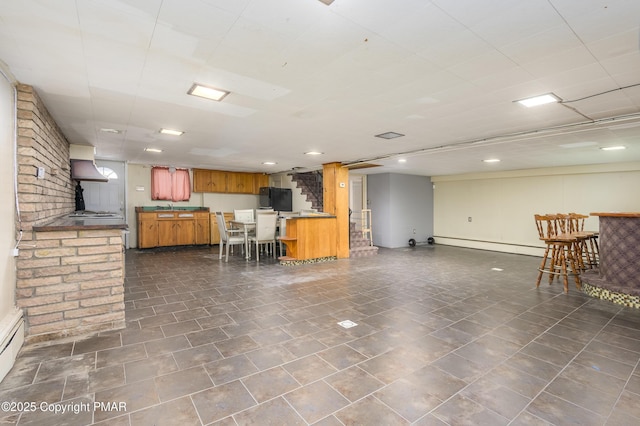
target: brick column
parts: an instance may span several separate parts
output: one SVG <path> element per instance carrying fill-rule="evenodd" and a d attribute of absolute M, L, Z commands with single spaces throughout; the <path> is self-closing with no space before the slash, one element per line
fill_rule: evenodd
<path fill-rule="evenodd" d="M 33 232 L 32 248 L 22 248 L 17 263 L 17 305 L 25 311 L 27 342 L 33 342 L 105 330 L 123 328 L 125 324 L 124 297 L 124 260 L 122 234 L 120 230 L 96 230 Z"/>

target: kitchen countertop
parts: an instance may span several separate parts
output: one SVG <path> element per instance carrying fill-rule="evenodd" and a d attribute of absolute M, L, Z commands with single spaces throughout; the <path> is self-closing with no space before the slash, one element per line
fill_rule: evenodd
<path fill-rule="evenodd" d="M 640 212 L 594 212 L 590 213 L 591 216 L 610 217 L 617 217 L 636 218 L 640 218 Z"/>
<path fill-rule="evenodd" d="M 88 230 L 111 229 L 118 229 L 127 230 L 128 226 L 123 218 L 93 218 L 73 217 L 63 216 L 41 225 L 33 226 L 33 230 L 37 232 L 57 231 L 76 230 Z"/>
<path fill-rule="evenodd" d="M 187 212 L 210 212 L 210 207 L 188 206 L 176 206 L 170 207 L 166 206 L 139 206 L 135 207 L 136 214 L 141 212 L 148 213 L 165 213 L 178 212 L 182 213 Z"/>

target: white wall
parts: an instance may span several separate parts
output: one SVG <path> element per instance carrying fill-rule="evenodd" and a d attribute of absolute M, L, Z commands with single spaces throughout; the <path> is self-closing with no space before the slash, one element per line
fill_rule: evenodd
<path fill-rule="evenodd" d="M 411 175 L 395 174 L 373 174 L 367 176 L 367 203 L 372 213 L 372 232 L 374 245 L 388 248 L 409 247 L 408 241 L 412 238 L 421 243 L 433 235 L 433 194 L 432 185 L 428 177 Z"/>
<path fill-rule="evenodd" d="M 15 232 L 15 215 L 14 166 L 13 162 L 14 156 L 14 118 L 15 112 L 13 87 L 4 77 L 0 76 L 0 193 L 5 194 L 5 200 L 0 205 L 0 240 L 2 247 L 0 260 L 0 321 L 14 309 L 15 303 L 15 289 L 16 284 L 15 261 L 12 251 L 16 243 Z"/>
<path fill-rule="evenodd" d="M 11 367 L 24 338 L 23 328 L 20 330 L 21 334 L 14 338 L 11 345 L 5 349 L 5 345 L 14 334 L 13 327 L 22 315 L 15 305 L 16 275 L 15 257 L 13 255 L 13 250 L 16 245 L 15 199 L 16 195 L 14 188 L 15 176 L 14 158 L 15 150 L 15 103 L 13 85 L 0 73 L 0 193 L 5 195 L 4 203 L 0 203 L 0 274 L 0 381 Z M 4 71 L 0 63 L 0 71 Z"/>
<path fill-rule="evenodd" d="M 621 164 L 552 168 L 496 173 L 433 177 L 434 188 L 434 231 L 436 243 L 541 256 L 542 252 L 534 221 L 534 214 L 573 212 L 587 214 L 594 212 L 619 211 L 640 211 L 640 163 L 625 163 Z M 598 230 L 598 217 L 592 217 L 587 220 L 585 229 Z"/>

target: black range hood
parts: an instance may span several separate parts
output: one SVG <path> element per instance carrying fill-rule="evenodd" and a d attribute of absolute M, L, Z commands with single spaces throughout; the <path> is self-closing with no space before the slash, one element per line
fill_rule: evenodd
<path fill-rule="evenodd" d="M 71 179 L 78 181 L 106 182 L 110 179 L 107 178 L 99 172 L 93 160 L 89 160 L 71 159 Z"/>

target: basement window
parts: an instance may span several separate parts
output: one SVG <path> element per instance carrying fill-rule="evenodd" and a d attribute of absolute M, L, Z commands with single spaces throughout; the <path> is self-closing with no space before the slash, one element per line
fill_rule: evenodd
<path fill-rule="evenodd" d="M 107 178 L 111 180 L 112 179 L 118 179 L 118 175 L 115 171 L 108 167 L 97 167 L 98 171 Z"/>
<path fill-rule="evenodd" d="M 172 167 L 165 167 L 157 166 L 151 169 L 151 200 L 182 201 L 189 201 L 191 188 L 189 173 L 187 169 L 180 169 Z"/>

